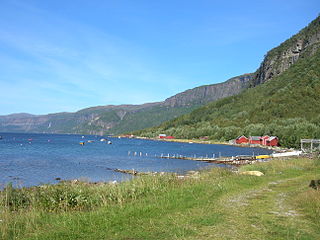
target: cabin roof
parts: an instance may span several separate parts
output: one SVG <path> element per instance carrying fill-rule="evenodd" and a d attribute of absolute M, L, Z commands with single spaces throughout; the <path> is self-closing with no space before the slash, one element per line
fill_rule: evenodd
<path fill-rule="evenodd" d="M 279 139 L 278 138 L 277 136 L 272 136 L 267 140 L 271 141 L 275 139 Z"/>
<path fill-rule="evenodd" d="M 261 138 L 261 136 L 250 136 L 250 140 L 260 140 Z"/>
<path fill-rule="evenodd" d="M 241 136 L 239 136 L 235 139 L 239 139 L 243 137 L 247 139 L 247 137 L 243 135 Z"/>

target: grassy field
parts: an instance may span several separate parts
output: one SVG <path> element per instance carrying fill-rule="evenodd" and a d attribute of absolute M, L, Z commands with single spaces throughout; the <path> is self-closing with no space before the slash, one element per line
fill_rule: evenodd
<path fill-rule="evenodd" d="M 92 184 L 75 182 L 17 190 L 10 187 L 0 193 L 1 206 L 0 211 L 0 238 L 5 239 L 119 239 L 127 240 L 154 239 L 320 239 L 320 191 L 315 190 L 308 187 L 310 179 L 320 179 L 320 159 L 296 158 L 290 159 L 277 160 L 242 167 L 239 171 L 254 170 L 262 171 L 265 175 L 260 177 L 243 175 L 223 169 L 214 169 L 202 172 L 190 178 L 181 179 L 173 175 L 138 177 L 131 181 L 115 184 Z"/>

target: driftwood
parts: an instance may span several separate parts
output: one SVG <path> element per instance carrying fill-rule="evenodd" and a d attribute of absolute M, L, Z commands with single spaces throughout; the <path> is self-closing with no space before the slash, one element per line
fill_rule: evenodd
<path fill-rule="evenodd" d="M 153 176 L 158 175 L 163 175 L 167 173 L 163 172 L 139 172 L 135 170 L 131 170 L 117 169 L 113 169 L 113 171 L 122 173 L 127 174 L 133 175 L 136 176 L 149 175 Z"/>
<path fill-rule="evenodd" d="M 134 170 L 128 170 L 118 169 L 114 169 L 115 172 L 126 173 L 124 174 L 138 175 L 138 171 Z"/>

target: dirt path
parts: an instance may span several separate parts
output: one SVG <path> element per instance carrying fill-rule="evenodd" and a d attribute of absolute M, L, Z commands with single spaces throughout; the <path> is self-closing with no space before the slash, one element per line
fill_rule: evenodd
<path fill-rule="evenodd" d="M 293 179 L 280 180 L 271 182 L 257 189 L 244 191 L 239 194 L 223 196 L 219 203 L 223 211 L 224 221 L 220 224 L 203 228 L 200 235 L 197 239 L 236 239 L 240 240 L 245 239 L 314 239 L 320 239 L 320 235 L 314 235 L 314 224 L 306 219 L 304 215 L 295 208 L 292 202 L 293 196 L 306 187 L 303 180 L 299 178 L 291 178 Z"/>

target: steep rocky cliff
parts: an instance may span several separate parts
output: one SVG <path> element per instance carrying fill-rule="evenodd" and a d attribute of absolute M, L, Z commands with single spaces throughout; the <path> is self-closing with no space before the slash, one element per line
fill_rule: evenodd
<path fill-rule="evenodd" d="M 250 74 L 246 74 L 232 78 L 222 83 L 215 84 L 203 86 L 188 90 L 173 96 L 165 100 L 164 105 L 173 107 L 180 106 L 185 106 L 195 104 L 201 105 L 213 101 L 226 97 L 238 94 L 245 89 L 249 87 L 250 82 L 252 79 L 253 75 L 251 72 Z"/>
<path fill-rule="evenodd" d="M 309 57 L 315 54 L 316 50 L 320 47 L 320 15 L 306 27 L 300 31 L 300 32 L 284 42 L 279 46 L 269 51 L 265 57 L 259 68 L 256 72 L 253 78 L 252 85 L 255 86 L 265 82 L 282 73 L 286 70 L 292 65 L 297 62 L 300 57 Z"/>

